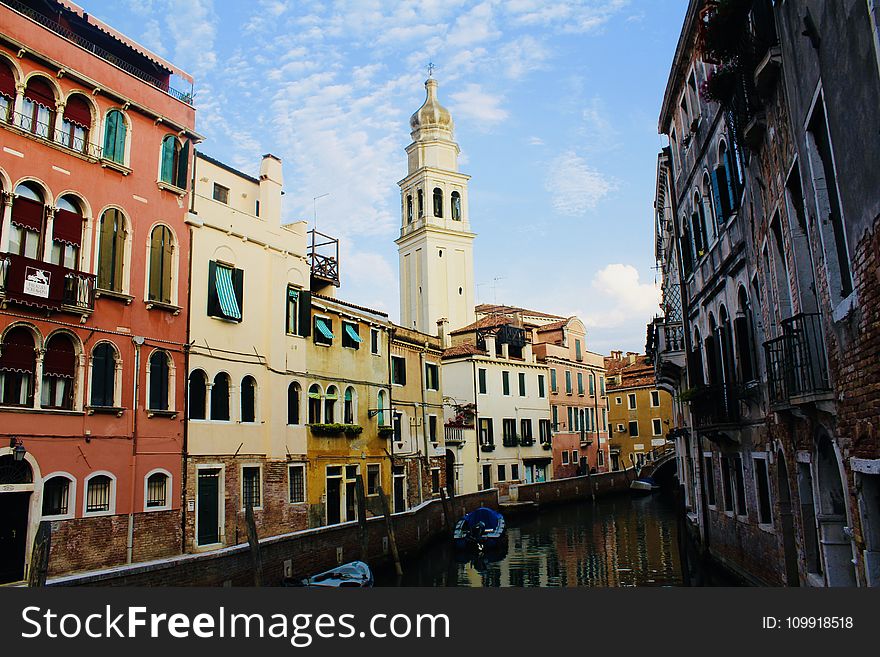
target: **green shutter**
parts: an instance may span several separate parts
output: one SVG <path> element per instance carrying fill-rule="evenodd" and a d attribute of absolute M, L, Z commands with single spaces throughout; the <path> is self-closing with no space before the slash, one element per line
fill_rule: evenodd
<path fill-rule="evenodd" d="M 179 154 L 176 175 L 176 186 L 182 189 L 187 189 L 188 175 L 188 171 L 190 144 L 189 140 L 185 141 Z"/>
<path fill-rule="evenodd" d="M 299 298 L 298 309 L 299 313 L 298 324 L 299 336 L 308 337 L 311 335 L 311 296 L 310 291 L 302 290 L 299 294 Z"/>
<path fill-rule="evenodd" d="M 116 110 L 108 112 L 106 117 L 105 128 L 105 133 L 103 151 L 103 156 L 108 159 L 115 159 L 114 152 L 119 114 Z"/>
<path fill-rule="evenodd" d="M 161 168 L 160 177 L 161 181 L 172 184 L 175 182 L 174 173 L 174 154 L 176 143 L 176 139 L 172 136 L 168 136 L 162 140 L 161 157 Z"/>

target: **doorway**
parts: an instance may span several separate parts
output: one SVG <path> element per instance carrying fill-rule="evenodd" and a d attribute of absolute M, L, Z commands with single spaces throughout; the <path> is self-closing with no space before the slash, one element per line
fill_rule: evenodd
<path fill-rule="evenodd" d="M 794 527 L 789 478 L 787 467 L 783 453 L 780 450 L 777 454 L 777 486 L 784 560 L 786 585 L 790 587 L 800 586 L 798 570 L 798 558 L 794 532 Z"/>
<path fill-rule="evenodd" d="M 836 452 L 828 436 L 823 436 L 819 441 L 816 466 L 817 474 L 817 514 L 819 537 L 826 575 L 827 586 L 856 586 L 851 539 L 846 534 L 847 515 L 845 494 L 840 475 L 840 467 Z"/>
<path fill-rule="evenodd" d="M 455 454 L 447 448 L 445 456 L 446 494 L 447 492 L 447 497 L 451 498 L 455 496 L 455 465 L 456 461 Z"/>
<path fill-rule="evenodd" d="M 356 491 L 356 484 L 359 473 L 359 465 L 348 465 L 345 469 L 346 476 L 345 487 L 345 519 L 347 522 L 357 520 Z"/>
<path fill-rule="evenodd" d="M 491 465 L 482 465 L 482 490 L 487 490 L 491 488 Z"/>
<path fill-rule="evenodd" d="M 342 482 L 342 471 L 341 466 L 327 466 L 326 491 L 326 521 L 328 525 L 333 525 L 341 522 Z"/>
<path fill-rule="evenodd" d="M 0 487 L 5 491 L 0 494 L 0 584 L 22 580 L 25 576 L 30 505 L 33 491 L 33 470 L 27 461 L 18 461 L 11 455 L 0 456 Z"/>
<path fill-rule="evenodd" d="M 404 466 L 393 466 L 393 503 L 394 513 L 398 513 L 406 509 L 406 497 L 405 493 L 406 483 L 406 476 Z"/>
<path fill-rule="evenodd" d="M 206 468 L 198 470 L 197 481 L 197 542 L 198 546 L 217 544 L 221 542 L 220 495 L 219 497 L 221 468 Z"/>

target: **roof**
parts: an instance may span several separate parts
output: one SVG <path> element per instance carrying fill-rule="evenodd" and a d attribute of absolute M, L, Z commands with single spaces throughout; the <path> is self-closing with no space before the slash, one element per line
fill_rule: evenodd
<path fill-rule="evenodd" d="M 608 384 L 609 389 L 616 389 L 649 386 L 655 385 L 655 374 L 653 366 L 646 355 L 637 355 L 634 363 L 630 363 L 629 357 L 616 358 L 608 357 L 604 359 L 607 378 L 621 376 L 621 383 L 613 385 Z"/>
<path fill-rule="evenodd" d="M 254 177 L 234 168 L 231 166 L 209 156 L 200 150 L 196 150 L 196 157 L 212 164 L 231 173 L 259 185 L 260 180 Z"/>
<path fill-rule="evenodd" d="M 558 330 L 564 328 L 568 324 L 569 320 L 567 319 L 563 319 L 554 322 L 537 327 L 537 332 L 544 332 Z"/>
<path fill-rule="evenodd" d="M 479 314 L 493 315 L 496 314 L 508 314 L 519 313 L 531 316 L 539 317 L 543 317 L 555 319 L 564 319 L 563 316 L 541 312 L 519 307 L 494 304 L 480 304 L 475 307 L 475 311 Z"/>
<path fill-rule="evenodd" d="M 354 304 L 354 303 L 344 301 L 338 298 L 327 296 L 312 292 L 311 294 L 312 298 L 315 298 L 358 310 L 374 314 L 375 315 L 387 318 L 388 314 L 385 312 Z"/>
<path fill-rule="evenodd" d="M 486 352 L 475 345 L 471 343 L 465 343 L 445 349 L 442 355 L 443 359 L 451 358 L 469 355 L 485 355 Z"/>
<path fill-rule="evenodd" d="M 499 327 L 504 325 L 511 324 L 513 320 L 510 316 L 502 315 L 493 315 L 484 317 L 469 325 L 450 332 L 450 335 L 454 335 L 459 334 L 476 331 L 482 329 L 487 329 Z"/>

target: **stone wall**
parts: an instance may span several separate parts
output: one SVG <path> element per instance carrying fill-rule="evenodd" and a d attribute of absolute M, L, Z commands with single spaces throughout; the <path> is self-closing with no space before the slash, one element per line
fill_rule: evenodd
<path fill-rule="evenodd" d="M 591 496 L 591 491 L 598 495 L 628 491 L 630 482 L 634 476 L 631 471 L 627 473 L 622 471 L 546 481 L 544 482 L 511 486 L 511 501 L 534 502 L 540 505 L 568 502 Z"/>

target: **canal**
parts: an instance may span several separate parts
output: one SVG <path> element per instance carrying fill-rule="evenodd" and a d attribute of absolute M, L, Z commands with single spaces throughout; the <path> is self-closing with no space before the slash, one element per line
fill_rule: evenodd
<path fill-rule="evenodd" d="M 392 567 L 375 572 L 377 586 L 536 587 L 583 587 L 682 586 L 675 511 L 667 495 L 644 496 L 617 495 L 600 499 L 595 502 L 574 503 L 553 507 L 509 520 L 507 551 L 489 559 L 465 561 L 454 549 L 450 539 L 437 542 L 402 563 L 404 577 L 398 582 Z"/>

